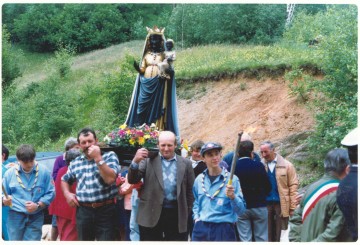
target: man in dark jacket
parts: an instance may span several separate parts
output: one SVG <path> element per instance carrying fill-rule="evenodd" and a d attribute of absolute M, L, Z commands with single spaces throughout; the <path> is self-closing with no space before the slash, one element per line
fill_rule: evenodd
<path fill-rule="evenodd" d="M 345 218 L 345 223 L 348 230 L 351 234 L 353 241 L 357 241 L 358 237 L 358 137 L 360 133 L 357 127 L 346 135 L 344 139 L 341 142 L 341 144 L 347 147 L 349 156 L 351 163 L 350 171 L 346 177 L 340 182 L 337 192 L 337 203 Z"/>
<path fill-rule="evenodd" d="M 191 210 L 194 200 L 192 189 L 194 182 L 194 173 L 190 160 L 175 154 L 176 142 L 176 138 L 175 134 L 169 131 L 162 131 L 159 136 L 159 140 L 158 144 L 159 150 L 159 154 L 153 158 L 148 158 L 148 151 L 144 148 L 137 150 L 136 154 L 129 168 L 128 177 L 129 184 L 136 184 L 142 179 L 145 181 L 141 193 L 136 221 L 139 225 L 140 237 L 140 241 L 188 241 L 187 224 L 188 214 Z"/>
<path fill-rule="evenodd" d="M 268 241 L 268 218 L 266 198 L 271 190 L 271 184 L 269 180 L 264 166 L 261 162 L 253 160 L 254 152 L 253 153 L 254 145 L 251 141 L 240 141 L 239 158 L 236 163 L 235 174 L 238 176 L 243 193 L 247 208 L 244 214 L 240 215 L 237 224 L 240 240 L 244 242 L 248 241 L 252 241 L 252 232 L 254 235 L 254 241 Z"/>

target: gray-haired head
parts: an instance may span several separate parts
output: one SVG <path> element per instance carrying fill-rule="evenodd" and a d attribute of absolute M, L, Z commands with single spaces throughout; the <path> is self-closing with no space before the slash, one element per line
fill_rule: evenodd
<path fill-rule="evenodd" d="M 77 157 L 81 155 L 81 153 L 79 149 L 73 148 L 75 149 L 71 149 L 67 151 L 66 150 L 65 156 L 65 160 L 68 164 Z"/>
<path fill-rule="evenodd" d="M 326 157 L 324 161 L 324 167 L 326 172 L 330 172 L 335 174 L 336 176 L 340 176 L 344 171 L 349 164 L 350 166 L 350 160 L 348 155 L 348 151 L 345 149 L 339 148 L 335 148 L 327 153 Z"/>
<path fill-rule="evenodd" d="M 74 137 L 70 137 L 65 141 L 64 148 L 65 146 L 65 151 L 67 151 L 72 148 L 76 145 L 78 144 L 78 142 L 76 138 Z"/>
<path fill-rule="evenodd" d="M 270 150 L 274 150 L 275 149 L 274 144 L 270 141 L 263 141 L 260 145 L 260 146 L 264 145 L 268 145 L 270 149 Z"/>

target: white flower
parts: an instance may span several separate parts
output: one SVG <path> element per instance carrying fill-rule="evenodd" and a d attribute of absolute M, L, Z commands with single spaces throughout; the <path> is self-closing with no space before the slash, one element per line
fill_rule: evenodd
<path fill-rule="evenodd" d="M 108 135 L 106 135 L 103 140 L 104 142 L 109 143 L 110 143 L 111 139 Z"/>

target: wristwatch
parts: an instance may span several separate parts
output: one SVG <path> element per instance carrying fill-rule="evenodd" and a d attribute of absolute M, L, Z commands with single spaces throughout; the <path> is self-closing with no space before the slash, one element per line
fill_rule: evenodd
<path fill-rule="evenodd" d="M 100 166 L 104 164 L 105 162 L 106 161 L 102 160 L 98 162 L 97 165 Z"/>

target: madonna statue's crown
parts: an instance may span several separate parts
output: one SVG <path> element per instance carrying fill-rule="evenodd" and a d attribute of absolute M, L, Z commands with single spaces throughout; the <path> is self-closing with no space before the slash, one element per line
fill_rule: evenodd
<path fill-rule="evenodd" d="M 158 28 L 156 25 L 152 28 L 146 27 L 147 30 L 149 35 L 153 34 L 162 35 L 163 35 L 165 28 Z"/>

